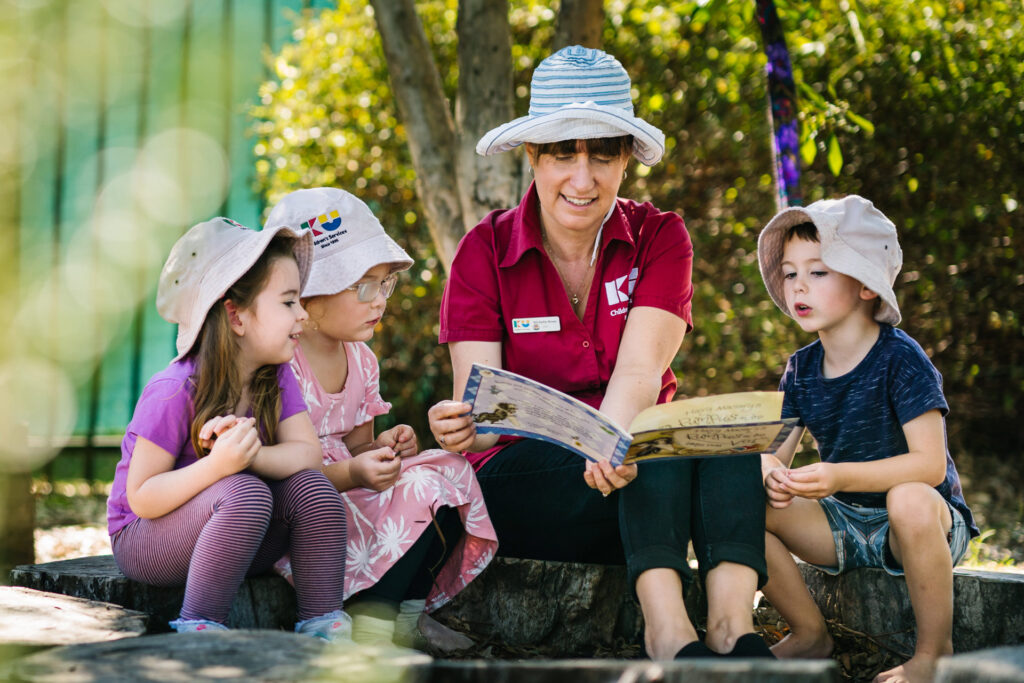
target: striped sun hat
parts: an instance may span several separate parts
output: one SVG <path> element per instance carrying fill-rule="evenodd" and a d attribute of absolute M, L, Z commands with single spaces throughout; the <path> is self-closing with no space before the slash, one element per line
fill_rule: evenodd
<path fill-rule="evenodd" d="M 540 62 L 532 77 L 529 114 L 502 125 L 485 134 L 477 143 L 476 152 L 484 156 L 510 150 L 526 142 L 540 144 L 566 140 L 614 137 L 629 135 L 634 137 L 633 154 L 642 163 L 651 167 L 663 157 L 665 136 L 662 131 L 634 115 L 630 89 L 630 77 L 616 58 L 602 51 L 576 45 L 562 49 Z"/>

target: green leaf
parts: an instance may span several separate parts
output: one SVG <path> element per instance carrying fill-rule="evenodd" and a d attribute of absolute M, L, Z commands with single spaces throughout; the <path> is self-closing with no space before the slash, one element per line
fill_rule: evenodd
<path fill-rule="evenodd" d="M 873 135 L 875 129 L 873 124 L 865 118 L 847 110 L 846 116 L 850 121 L 864 130 L 866 134 Z"/>
<path fill-rule="evenodd" d="M 806 136 L 800 146 L 800 154 L 805 166 L 811 165 L 816 157 L 817 151 L 817 146 L 815 140 L 810 136 Z"/>
<path fill-rule="evenodd" d="M 830 134 L 828 141 L 828 154 L 827 159 L 829 168 L 834 176 L 839 176 L 843 163 L 843 159 L 842 154 L 838 140 L 835 134 Z"/>

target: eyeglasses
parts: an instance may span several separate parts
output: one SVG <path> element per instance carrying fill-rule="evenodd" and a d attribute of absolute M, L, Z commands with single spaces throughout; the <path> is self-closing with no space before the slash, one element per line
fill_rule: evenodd
<path fill-rule="evenodd" d="M 386 300 L 394 292 L 398 278 L 397 274 L 391 274 L 380 281 L 373 281 L 360 283 L 345 289 L 356 291 L 358 301 L 364 303 L 372 302 L 380 292 Z"/>

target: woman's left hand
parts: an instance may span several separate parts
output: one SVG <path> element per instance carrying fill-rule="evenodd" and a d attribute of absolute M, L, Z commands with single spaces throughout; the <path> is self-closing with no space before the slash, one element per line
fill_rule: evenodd
<path fill-rule="evenodd" d="M 613 491 L 624 487 L 637 476 L 637 464 L 613 466 L 607 462 L 596 463 L 591 461 L 587 461 L 584 476 L 585 482 L 592 488 L 598 489 L 605 497 Z"/>

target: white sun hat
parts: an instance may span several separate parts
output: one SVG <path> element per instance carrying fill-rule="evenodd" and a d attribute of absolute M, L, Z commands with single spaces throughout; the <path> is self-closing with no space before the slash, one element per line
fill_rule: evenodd
<path fill-rule="evenodd" d="M 662 158 L 665 148 L 665 137 L 662 131 L 634 115 L 630 78 L 618 60 L 605 52 L 577 45 L 564 48 L 543 60 L 534 71 L 531 82 L 529 115 L 504 124 L 486 133 L 477 143 L 476 152 L 484 156 L 510 150 L 524 143 L 543 144 L 567 140 L 633 136 L 633 154 L 643 165 L 652 166 Z"/>
<path fill-rule="evenodd" d="M 257 261 L 277 234 L 282 233 L 294 238 L 294 252 L 300 275 L 300 287 L 304 285 L 310 272 L 312 257 L 312 240 L 308 232 L 292 230 L 284 226 L 271 230 L 255 231 L 227 218 L 220 217 L 192 226 L 173 246 L 160 275 L 156 300 L 157 309 L 160 315 L 169 322 L 178 324 L 176 347 L 178 354 L 172 362 L 180 359 L 191 350 L 210 310 L 227 292 Z"/>
<path fill-rule="evenodd" d="M 263 230 L 286 228 L 297 231 L 310 230 L 313 243 L 313 261 L 309 278 L 302 293 L 303 297 L 335 294 L 353 285 L 375 266 L 389 263 L 393 272 L 408 270 L 414 261 L 385 231 L 380 222 L 365 203 L 350 193 L 336 188 L 313 188 L 294 191 L 286 195 L 272 208 Z"/>
<path fill-rule="evenodd" d="M 772 299 L 783 312 L 794 318 L 785 301 L 781 265 L 787 229 L 800 223 L 811 222 L 816 226 L 821 247 L 821 260 L 829 268 L 854 278 L 879 296 L 881 303 L 875 314 L 876 321 L 897 325 L 901 316 L 893 285 L 902 266 L 902 254 L 894 224 L 868 200 L 857 195 L 849 195 L 842 198 L 819 200 L 806 207 L 794 207 L 785 209 L 772 218 L 758 237 L 758 257 L 761 274 Z"/>

